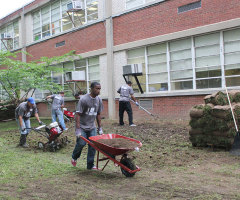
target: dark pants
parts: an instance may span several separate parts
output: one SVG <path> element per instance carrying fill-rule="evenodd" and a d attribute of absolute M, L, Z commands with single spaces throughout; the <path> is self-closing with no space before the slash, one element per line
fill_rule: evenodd
<path fill-rule="evenodd" d="M 72 154 L 72 158 L 75 160 L 77 160 L 81 155 L 82 150 L 86 143 L 85 141 L 78 137 L 77 138 L 77 139 L 75 147 Z M 92 168 L 94 165 L 94 159 L 96 150 L 92 146 L 88 144 L 87 164 L 87 169 L 92 169 Z M 81 134 L 84 138 L 89 139 L 89 137 L 94 136 L 96 136 L 96 128 L 95 128 L 90 131 L 86 131 L 82 129 L 81 130 Z"/>
<path fill-rule="evenodd" d="M 125 110 L 128 113 L 129 125 L 133 124 L 133 115 L 131 105 L 129 101 L 119 101 L 119 123 L 120 125 L 124 125 L 123 119 L 124 113 Z"/>

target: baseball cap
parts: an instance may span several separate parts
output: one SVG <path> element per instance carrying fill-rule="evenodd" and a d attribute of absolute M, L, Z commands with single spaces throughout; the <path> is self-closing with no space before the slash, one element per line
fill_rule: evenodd
<path fill-rule="evenodd" d="M 30 97 L 26 100 L 32 104 L 35 104 L 35 101 L 33 97 Z"/>

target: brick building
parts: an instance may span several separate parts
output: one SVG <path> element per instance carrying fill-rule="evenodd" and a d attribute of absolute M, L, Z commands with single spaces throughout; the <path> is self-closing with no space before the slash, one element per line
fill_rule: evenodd
<path fill-rule="evenodd" d="M 45 56 L 58 56 L 73 50 L 82 56 L 81 60 L 62 63 L 61 66 L 71 71 L 82 71 L 84 75 L 81 82 L 71 83 L 72 87 L 88 90 L 90 81 L 100 81 L 102 87 L 101 96 L 105 104 L 104 115 L 113 118 L 117 118 L 118 112 L 118 100 L 119 96 L 115 91 L 124 83 L 122 66 L 129 64 L 142 63 L 144 73 L 139 78 L 144 93 L 141 94 L 133 77 L 129 77 L 134 83 L 135 96 L 139 99 L 140 105 L 146 107 L 151 112 L 165 119 L 188 118 L 190 108 L 196 104 L 203 103 L 203 97 L 215 91 L 224 90 L 225 86 L 236 89 L 240 89 L 240 0 L 234 0 L 229 1 L 223 0 L 80 0 L 82 9 L 75 12 L 70 12 L 71 0 L 35 0 L 0 20 L 0 31 L 2 38 L 10 36 L 12 38 L 7 40 L 1 39 L 0 49 L 23 50 L 29 52 L 33 57 L 22 55 L 22 61 L 28 61 Z M 52 74 L 52 80 L 63 85 L 66 92 L 67 106 L 71 109 L 75 109 L 75 103 L 63 74 Z M 151 117 L 134 105 L 134 118 L 142 118 Z M 49 115 L 50 111 L 46 105 L 39 101 L 40 115 Z M 40 99 L 47 95 L 48 91 L 36 91 L 35 99 Z"/>

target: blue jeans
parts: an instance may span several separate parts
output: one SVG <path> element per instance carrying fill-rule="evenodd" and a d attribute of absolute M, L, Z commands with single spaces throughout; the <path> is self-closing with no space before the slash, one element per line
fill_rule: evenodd
<path fill-rule="evenodd" d="M 56 118 L 57 117 L 59 121 L 59 123 L 62 127 L 64 131 L 66 128 L 64 120 L 63 113 L 61 110 L 62 109 L 53 109 L 52 112 L 52 122 L 56 122 L 57 121 Z"/>
<path fill-rule="evenodd" d="M 23 119 L 23 124 L 22 125 L 24 126 L 21 127 L 18 119 L 16 118 L 17 123 L 20 131 L 20 134 L 26 135 L 31 131 L 30 127 L 31 128 L 30 122 L 30 118 L 26 119 Z M 22 128 L 27 128 L 23 131 L 22 132 Z"/>
<path fill-rule="evenodd" d="M 86 142 L 80 138 L 78 137 L 77 136 L 76 144 L 72 154 L 72 158 L 75 160 L 78 160 L 76 159 L 80 158 L 83 147 L 86 145 Z M 94 165 L 94 159 L 96 150 L 90 145 L 88 144 L 87 164 L 87 169 L 92 169 L 92 168 Z M 86 131 L 82 129 L 81 130 L 81 136 L 82 136 L 87 139 L 92 136 L 96 136 L 96 128 L 93 129 L 89 131 Z"/>

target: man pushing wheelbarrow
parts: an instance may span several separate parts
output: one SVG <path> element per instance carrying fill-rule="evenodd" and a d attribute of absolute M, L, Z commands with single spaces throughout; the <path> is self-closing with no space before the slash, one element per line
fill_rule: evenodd
<path fill-rule="evenodd" d="M 97 96 L 100 94 L 101 86 L 98 82 L 93 82 L 91 85 L 91 93 L 85 95 L 79 100 L 76 112 L 76 131 L 75 131 L 77 139 L 75 147 L 72 154 L 72 158 L 71 162 L 74 167 L 76 167 L 77 161 L 81 154 L 83 147 L 88 143 L 87 165 L 87 169 L 94 169 L 99 170 L 98 165 L 99 161 L 108 160 L 102 169 L 102 172 L 110 160 L 114 161 L 115 166 L 120 166 L 123 174 L 127 177 L 132 177 L 138 171 L 140 171 L 140 168 L 134 165 L 134 164 L 130 158 L 128 158 L 127 153 L 132 151 L 137 150 L 142 146 L 141 142 L 131 138 L 126 137 L 116 134 L 103 134 L 101 126 L 101 114 L 103 107 L 102 100 Z M 97 163 L 94 167 L 94 157 L 97 149 Z M 98 128 L 98 133 L 101 135 L 97 135 L 95 124 L 95 119 L 97 120 Z M 106 158 L 99 159 L 99 152 L 101 152 Z M 116 160 L 116 156 L 121 156 L 120 160 Z"/>
<path fill-rule="evenodd" d="M 96 128 L 95 125 L 95 119 L 97 120 L 98 128 L 98 133 L 102 135 L 101 120 L 101 113 L 103 109 L 103 104 L 101 99 L 98 95 L 100 94 L 101 87 L 100 83 L 96 82 L 92 82 L 94 83 L 91 83 L 91 90 L 90 94 L 86 94 L 79 100 L 76 112 L 76 131 L 75 129 L 76 137 L 76 144 L 72 154 L 72 158 L 71 162 L 74 167 L 76 166 L 77 162 L 77 160 L 80 156 L 83 148 L 86 144 L 86 142 L 79 136 L 81 136 L 87 139 L 92 136 L 96 136 L 97 134 Z M 94 165 L 94 158 L 96 150 L 90 145 L 88 145 L 87 164 L 87 169 L 97 169 Z"/>

